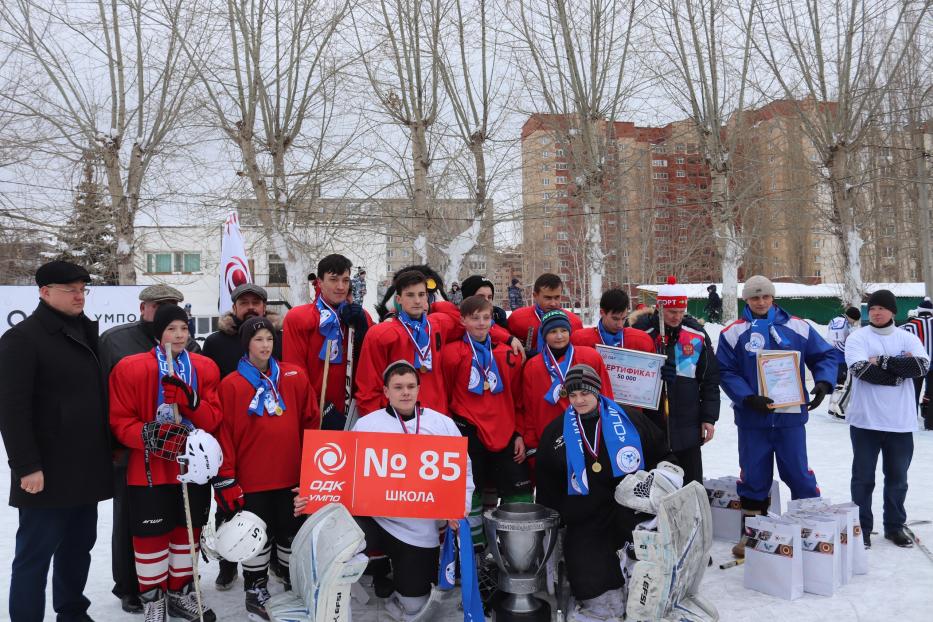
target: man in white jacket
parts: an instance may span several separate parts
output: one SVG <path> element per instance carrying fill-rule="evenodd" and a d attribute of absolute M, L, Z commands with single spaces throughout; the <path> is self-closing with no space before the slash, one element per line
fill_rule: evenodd
<path fill-rule="evenodd" d="M 878 456 L 881 452 L 884 477 L 884 501 L 883 522 L 885 538 L 902 547 L 913 546 L 903 529 L 906 519 L 905 501 L 908 488 L 907 472 L 913 453 L 913 432 L 918 428 L 913 383 L 906 380 L 925 376 L 929 367 L 930 359 L 924 346 L 915 335 L 895 328 L 894 319 L 897 309 L 895 296 L 889 290 L 880 290 L 870 295 L 868 300 L 869 326 L 850 335 L 845 345 L 845 357 L 852 376 L 852 391 L 846 414 L 849 423 L 853 454 L 851 489 L 852 500 L 858 505 L 865 546 L 870 548 L 870 535 L 873 525 L 871 505 Z"/>

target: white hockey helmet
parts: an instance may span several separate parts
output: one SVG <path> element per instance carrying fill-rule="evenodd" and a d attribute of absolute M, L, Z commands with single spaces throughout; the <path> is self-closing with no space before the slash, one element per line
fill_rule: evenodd
<path fill-rule="evenodd" d="M 232 562 L 242 562 L 250 559 L 261 553 L 268 541 L 265 522 L 255 514 L 245 510 L 237 513 L 233 517 L 216 528 L 211 548 L 220 558 Z"/>
<path fill-rule="evenodd" d="M 180 482 L 202 485 L 208 483 L 210 479 L 216 476 L 223 461 L 223 454 L 219 443 L 213 436 L 201 429 L 195 429 L 188 434 L 186 444 L 185 451 L 176 458 L 181 467 L 181 474 L 177 477 Z"/>

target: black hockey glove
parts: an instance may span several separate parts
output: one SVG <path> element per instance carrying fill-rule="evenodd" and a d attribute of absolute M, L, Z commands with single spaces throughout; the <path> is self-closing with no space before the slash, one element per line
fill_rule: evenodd
<path fill-rule="evenodd" d="M 362 305 L 356 302 L 352 302 L 342 306 L 339 311 L 340 320 L 348 326 L 352 326 L 357 329 L 359 329 L 361 323 L 365 324 L 365 314 Z"/>
<path fill-rule="evenodd" d="M 225 520 L 243 508 L 245 503 L 244 494 L 242 489 L 234 478 L 229 478 L 215 477 L 210 482 L 214 490 L 214 495 L 222 520 Z"/>
<path fill-rule="evenodd" d="M 346 422 L 346 416 L 337 410 L 333 403 L 329 402 L 325 402 L 323 410 L 321 414 L 321 428 L 325 430 L 344 430 Z"/>
<path fill-rule="evenodd" d="M 743 404 L 747 407 L 764 414 L 769 414 L 773 412 L 773 409 L 768 407 L 775 402 L 772 399 L 761 395 L 750 395 L 743 400 Z"/>
<path fill-rule="evenodd" d="M 674 383 L 677 377 L 676 367 L 674 363 L 668 360 L 662 365 L 660 372 L 664 383 L 669 386 Z"/>
<path fill-rule="evenodd" d="M 163 389 L 164 402 L 168 404 L 176 404 L 183 405 L 192 410 L 196 409 L 199 403 L 199 398 L 196 392 L 182 380 L 175 376 L 163 376 L 161 381 Z"/>
<path fill-rule="evenodd" d="M 154 456 L 168 460 L 173 460 L 185 451 L 189 429 L 180 423 L 152 421 L 143 425 L 142 434 L 143 443 L 146 450 Z"/>
<path fill-rule="evenodd" d="M 832 392 L 833 388 L 830 384 L 824 381 L 818 381 L 810 393 L 815 397 L 806 405 L 809 412 L 817 408 L 821 403 L 827 394 Z"/>

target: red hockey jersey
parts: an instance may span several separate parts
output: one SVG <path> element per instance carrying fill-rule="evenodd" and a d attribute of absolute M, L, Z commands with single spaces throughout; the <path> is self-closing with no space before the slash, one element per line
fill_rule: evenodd
<path fill-rule="evenodd" d="M 508 316 L 508 324 L 509 332 L 518 339 L 526 348 L 533 351 L 537 351 L 537 342 L 541 321 L 536 313 L 534 305 L 518 308 Z M 583 328 L 582 322 L 578 316 L 570 311 L 564 310 L 568 317 L 573 333 Z"/>
<path fill-rule="evenodd" d="M 127 471 L 127 485 L 146 486 L 151 482 L 147 477 L 142 432 L 143 424 L 155 420 L 158 396 L 158 363 L 153 350 L 125 357 L 113 369 L 109 378 L 110 390 L 110 423 L 112 432 L 118 441 L 130 450 Z M 192 411 L 179 403 L 179 412 L 199 428 L 217 437 L 222 415 L 218 396 L 219 370 L 212 360 L 199 354 L 189 353 L 190 359 L 197 378 L 197 391 L 200 401 L 196 409 Z M 150 455 L 149 464 L 152 485 L 169 484 L 178 484 L 179 466 L 177 462 Z"/>
<path fill-rule="evenodd" d="M 220 386 L 220 399 L 223 415 L 220 438 L 224 456 L 220 474 L 226 477 L 235 477 L 245 493 L 285 488 L 298 484 L 303 434 L 305 429 L 318 429 L 320 421 L 317 396 L 301 366 L 281 362 L 279 389 L 286 408 L 280 417 L 266 413 L 261 417 L 248 413 L 249 405 L 255 394 L 253 386 L 236 371 L 225 377 Z"/>
<path fill-rule="evenodd" d="M 629 327 L 623 327 L 623 344 L 621 347 L 628 349 L 652 353 L 656 352 L 652 339 L 647 333 L 641 330 Z M 578 331 L 574 331 L 571 335 L 571 343 L 575 346 L 582 346 L 593 347 L 603 343 L 597 327 L 589 327 Z"/>
<path fill-rule="evenodd" d="M 553 383 L 544 363 L 543 354 L 538 354 L 528 360 L 524 365 L 522 381 L 522 399 L 524 410 L 524 429 L 523 437 L 527 447 L 536 447 L 545 427 L 554 419 L 563 414 L 570 403 L 566 397 L 560 398 L 557 404 L 553 405 L 545 401 L 545 396 Z M 595 349 L 584 346 L 574 346 L 574 356 L 571 365 L 586 364 L 599 372 L 602 382 L 602 394 L 612 399 L 613 395 L 609 377 L 602 358 Z M 566 355 L 557 362 L 564 362 Z"/>

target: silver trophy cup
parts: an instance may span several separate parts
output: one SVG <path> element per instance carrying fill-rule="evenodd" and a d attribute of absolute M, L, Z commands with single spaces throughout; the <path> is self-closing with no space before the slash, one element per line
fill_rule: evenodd
<path fill-rule="evenodd" d="M 559 513 L 542 505 L 531 503 L 507 503 L 485 512 L 484 521 L 488 545 L 499 570 L 498 589 L 506 595 L 494 607 L 496 622 L 548 622 L 551 616 L 549 603 L 533 595 L 545 587 L 545 570 L 547 561 L 553 551 L 558 533 Z"/>

